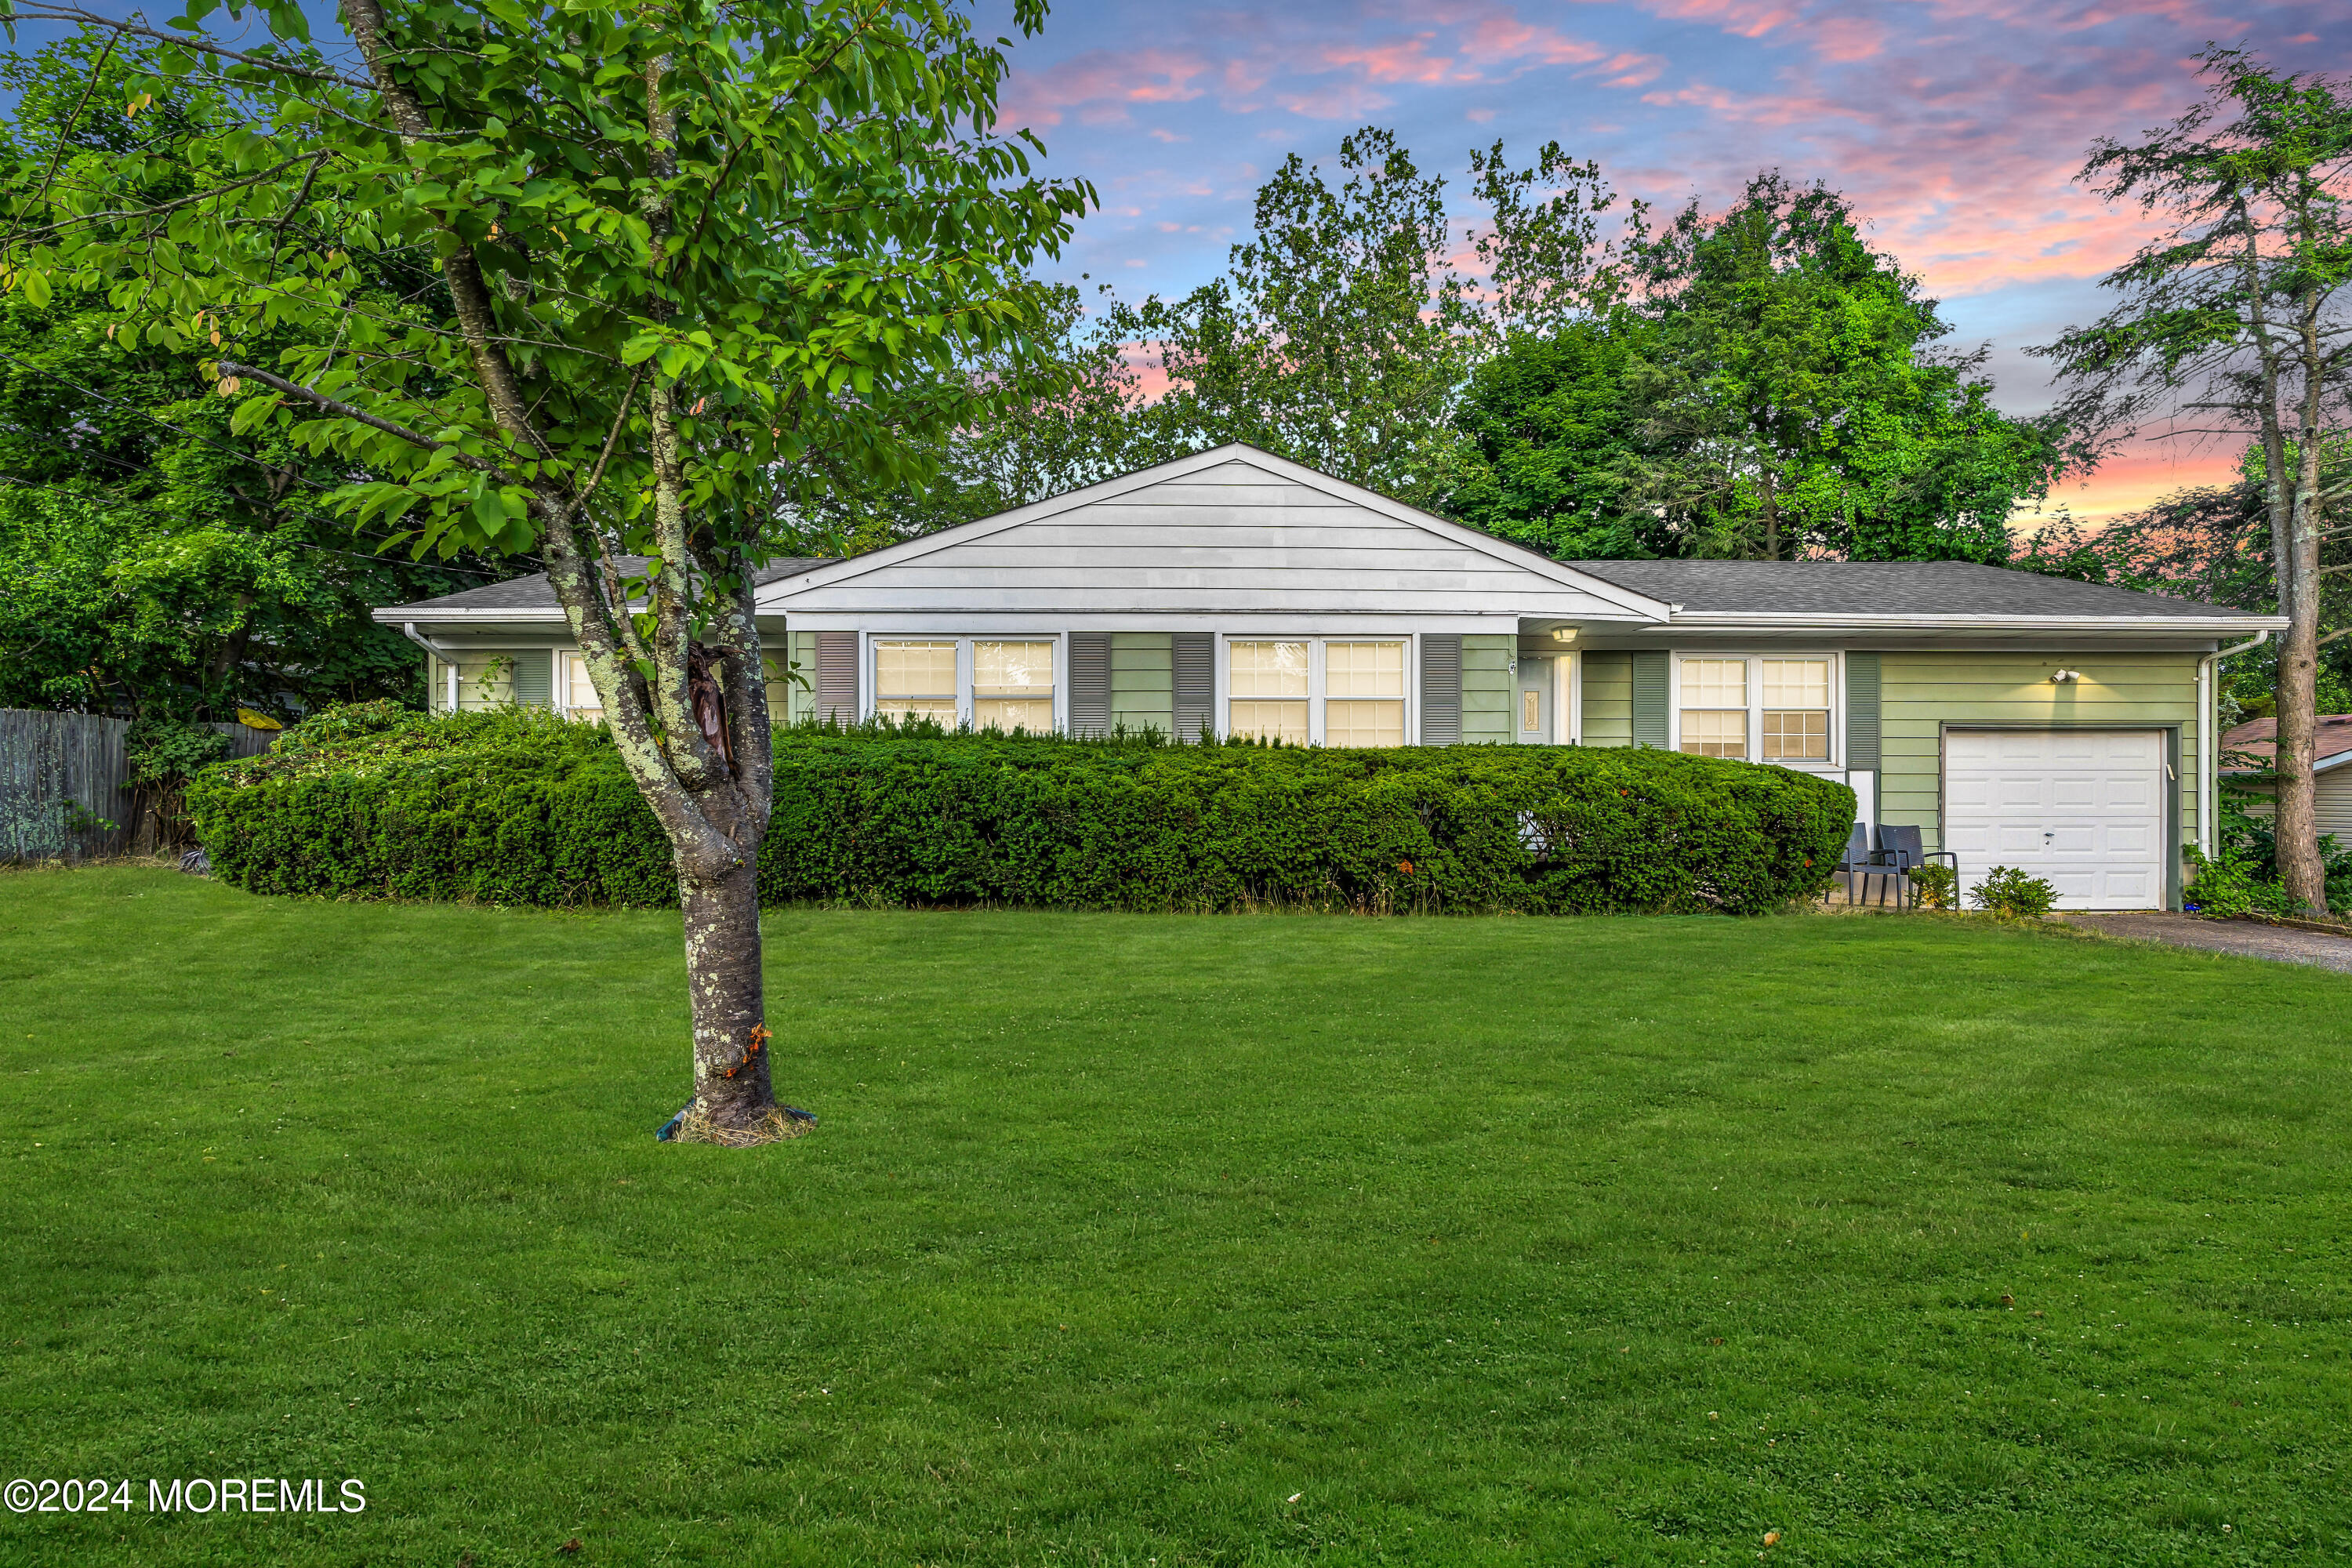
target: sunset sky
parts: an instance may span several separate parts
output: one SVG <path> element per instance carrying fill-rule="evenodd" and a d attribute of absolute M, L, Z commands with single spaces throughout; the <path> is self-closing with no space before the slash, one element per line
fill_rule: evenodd
<path fill-rule="evenodd" d="M 2050 396 L 2042 366 L 2021 351 L 2104 309 L 2096 280 L 2149 232 L 2135 211 L 2110 211 L 2071 183 L 2094 137 L 2133 135 L 2184 110 L 2198 93 L 2191 56 L 2209 40 L 2246 44 L 2281 67 L 2336 73 L 2352 66 L 2352 5 L 2340 1 L 2231 5 L 2210 0 L 1955 0 L 1931 4 L 1868 4 L 1849 0 L 1648 0 L 1640 4 L 1537 4 L 1530 0 L 1289 0 L 1258 8 L 1154 0 L 1062 0 L 1039 38 L 1019 41 L 1003 5 L 982 8 L 1016 44 L 1005 119 L 1033 128 L 1049 148 L 1048 171 L 1094 180 L 1104 208 L 1084 224 L 1063 271 L 1111 282 L 1127 295 L 1180 292 L 1214 274 L 1249 226 L 1253 192 L 1289 152 L 1328 160 L 1345 132 L 1370 123 L 1395 129 L 1426 168 L 1459 179 L 1470 148 L 1501 138 L 1522 161 L 1548 139 L 1599 162 L 1618 189 L 1675 205 L 1692 195 L 1718 206 L 1759 166 L 1824 180 L 1850 195 L 1877 244 L 1923 277 L 1968 344 L 1990 342 L 2001 403 L 2015 412 L 2040 409 Z M 2233 452 L 2157 447 L 2129 454 L 2053 499 L 2093 521 L 2225 472 Z"/>

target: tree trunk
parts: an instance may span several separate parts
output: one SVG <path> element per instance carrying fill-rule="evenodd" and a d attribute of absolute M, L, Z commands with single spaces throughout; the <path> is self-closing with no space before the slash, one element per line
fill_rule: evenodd
<path fill-rule="evenodd" d="M 747 857 L 745 861 L 712 880 L 680 873 L 680 894 L 692 1017 L 695 1089 L 693 1113 L 719 1130 L 736 1131 L 754 1130 L 775 1113 L 764 1015 L 756 857 Z"/>
<path fill-rule="evenodd" d="M 1768 467 L 1760 475 L 1765 531 L 1763 547 L 1763 559 L 1777 562 L 1780 558 L 1780 511 L 1773 475 Z"/>
<path fill-rule="evenodd" d="M 2274 826 L 2277 865 L 2284 890 L 2315 912 L 2326 911 L 2325 861 L 2319 848 L 2315 781 L 2316 682 L 2321 600 L 2317 517 L 2324 432 L 2320 419 L 2326 363 L 2316 297 L 2308 290 L 2300 303 L 2298 356 L 2303 377 L 2292 489 L 2287 501 L 2284 559 L 2280 563 L 2281 609 L 2291 620 L 2280 655 L 2276 689 L 2275 795 Z"/>
<path fill-rule="evenodd" d="M 2326 912 L 2325 865 L 2319 851 L 2315 772 L 2317 643 L 2316 582 L 2298 585 L 2295 601 L 2285 607 L 2292 620 L 2280 651 L 2276 683 L 2275 805 L 2274 829 L 2278 868 L 2284 891 L 2315 911 Z"/>

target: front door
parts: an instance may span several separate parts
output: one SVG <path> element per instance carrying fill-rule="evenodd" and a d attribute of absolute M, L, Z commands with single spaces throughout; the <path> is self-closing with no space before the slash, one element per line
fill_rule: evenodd
<path fill-rule="evenodd" d="M 1513 716 L 1517 740 L 1523 743 L 1553 744 L 1553 686 L 1555 659 L 1540 657 L 1521 657 L 1517 662 L 1517 694 Z"/>

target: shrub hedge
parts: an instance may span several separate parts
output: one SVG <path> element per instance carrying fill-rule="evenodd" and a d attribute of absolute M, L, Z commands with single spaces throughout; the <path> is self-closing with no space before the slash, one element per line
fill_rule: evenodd
<path fill-rule="evenodd" d="M 779 731 L 775 814 L 760 866 L 761 898 L 915 905 L 992 902 L 1076 909 L 1222 910 L 1262 905 L 1463 912 L 1766 911 L 1819 893 L 1845 840 L 1854 800 L 1846 786 L 1779 767 L 1636 750 L 1489 746 L 1364 751 L 941 732 L 882 729 Z M 601 729 L 521 711 L 440 719 L 341 709 L 296 727 L 270 754 L 209 769 L 189 794 L 215 873 L 250 891 L 559 903 L 671 904 L 676 897 L 667 846 Z"/>

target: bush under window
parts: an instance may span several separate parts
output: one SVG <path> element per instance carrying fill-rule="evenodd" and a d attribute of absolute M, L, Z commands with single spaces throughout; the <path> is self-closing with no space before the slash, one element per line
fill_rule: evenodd
<path fill-rule="evenodd" d="M 763 900 L 817 900 L 919 906 L 992 903 L 1092 910 L 1219 910 L 1266 906 L 1412 911 L 1572 913 L 1778 910 L 1822 890 L 1853 817 L 1846 786 L 1784 768 L 1643 750 L 1507 746 L 1357 750 L 948 732 L 919 723 L 849 731 L 814 726 L 778 731 L 775 812 L 760 867 Z M 676 892 L 664 840 L 600 728 L 525 711 L 428 718 L 344 710 L 298 725 L 269 755 L 209 769 L 189 797 L 216 875 L 252 891 L 557 904 L 672 905 Z"/>

